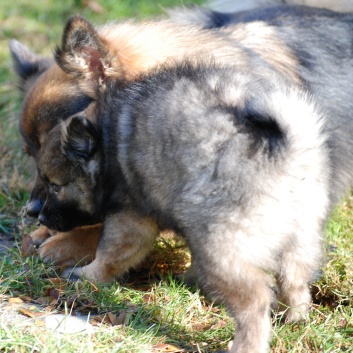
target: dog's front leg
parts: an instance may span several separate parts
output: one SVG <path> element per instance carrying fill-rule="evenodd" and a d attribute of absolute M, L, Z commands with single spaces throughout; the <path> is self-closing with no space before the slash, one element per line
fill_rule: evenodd
<path fill-rule="evenodd" d="M 86 266 L 64 270 L 64 276 L 73 279 L 84 278 L 96 282 L 110 282 L 127 272 L 130 269 L 141 263 L 150 251 L 159 232 L 158 227 L 154 221 L 149 218 L 140 215 L 131 210 L 127 210 L 114 214 L 110 215 L 105 219 L 103 233 L 99 241 L 95 259 L 92 263 Z"/>

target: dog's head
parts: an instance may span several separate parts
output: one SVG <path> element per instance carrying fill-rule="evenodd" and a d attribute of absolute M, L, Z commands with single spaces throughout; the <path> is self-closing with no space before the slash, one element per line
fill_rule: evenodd
<path fill-rule="evenodd" d="M 65 120 L 83 110 L 95 99 L 97 91 L 104 83 L 106 75 L 120 77 L 122 73 L 117 59 L 112 59 L 108 49 L 103 43 L 94 27 L 86 20 L 79 16 L 74 16 L 68 22 L 64 30 L 61 46 L 55 50 L 55 59 L 43 58 L 35 54 L 22 44 L 15 40 L 9 42 L 15 70 L 20 80 L 20 88 L 24 94 L 24 99 L 19 126 L 24 144 L 24 151 L 35 158 L 49 132 L 61 121 Z M 36 177 L 34 186 L 27 207 L 27 213 L 31 216 L 37 217 L 46 198 L 45 188 L 40 178 Z"/>
<path fill-rule="evenodd" d="M 67 231 L 77 226 L 92 224 L 100 222 L 101 200 L 101 193 L 99 189 L 100 164 L 99 141 L 95 128 L 82 114 L 69 119 L 50 131 L 38 152 L 36 160 L 39 177 L 46 193 L 46 199 L 38 217 L 39 221 L 50 229 L 62 231 Z"/>

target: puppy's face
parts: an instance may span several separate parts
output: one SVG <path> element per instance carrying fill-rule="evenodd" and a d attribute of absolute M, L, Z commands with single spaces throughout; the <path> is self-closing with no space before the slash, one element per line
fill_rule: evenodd
<path fill-rule="evenodd" d="M 99 163 L 98 143 L 96 133 L 92 123 L 81 117 L 73 117 L 67 124 L 63 123 L 51 131 L 48 135 L 39 151 L 36 159 L 39 177 L 46 191 L 46 200 L 38 217 L 41 223 L 51 229 L 61 231 L 67 231 L 75 227 L 83 225 L 94 224 L 101 221 L 100 214 L 101 194 L 98 189 L 100 172 Z"/>
<path fill-rule="evenodd" d="M 48 133 L 60 122 L 85 109 L 92 99 L 85 95 L 72 77 L 64 72 L 55 64 L 53 64 L 39 76 L 27 91 L 24 99 L 19 126 L 23 141 L 24 150 L 32 157 L 36 157 L 41 146 Z M 46 191 L 41 179 L 36 176 L 29 200 L 27 204 L 27 215 L 37 217 L 46 198 Z"/>
<path fill-rule="evenodd" d="M 15 40 L 10 42 L 10 47 L 15 69 L 20 79 L 21 89 L 24 93 L 24 99 L 20 122 L 20 132 L 22 136 L 26 153 L 36 158 L 37 154 L 48 134 L 59 123 L 84 110 L 94 99 L 97 91 L 104 81 L 105 71 L 114 72 L 118 78 L 121 73 L 110 68 L 110 62 L 109 51 L 100 40 L 96 31 L 90 23 L 81 17 L 77 16 L 70 19 L 65 28 L 61 47 L 56 48 L 55 60 L 40 57 Z M 27 213 L 31 216 L 37 217 L 46 198 L 46 189 L 41 178 L 36 176 L 34 185 L 27 206 Z M 116 62 L 116 67 L 121 67 Z"/>

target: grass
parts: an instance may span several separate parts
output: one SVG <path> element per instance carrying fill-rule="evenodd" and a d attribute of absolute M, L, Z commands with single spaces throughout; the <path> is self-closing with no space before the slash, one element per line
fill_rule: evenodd
<path fill-rule="evenodd" d="M 25 317 L 14 324 L 9 324 L 4 307 L 0 305 L 0 352 L 212 352 L 226 347 L 234 332 L 233 323 L 223 308 L 211 302 L 196 290 L 192 290 L 174 280 L 170 272 L 180 272 L 189 262 L 188 254 L 179 241 L 168 237 L 159 241 L 152 255 L 141 271 L 135 273 L 123 282 L 109 285 L 94 285 L 88 282 L 68 283 L 60 278 L 60 269 L 46 265 L 34 257 L 23 258 L 19 251 L 22 235 L 29 232 L 31 228 L 21 217 L 21 208 L 25 204 L 31 185 L 33 170 L 32 161 L 23 154 L 19 134 L 17 130 L 21 99 L 16 89 L 16 77 L 11 71 L 11 61 L 6 42 L 11 38 L 17 38 L 40 54 L 48 55 L 60 40 L 62 27 L 70 14 L 81 13 L 97 25 L 110 20 L 134 16 L 138 18 L 160 15 L 163 7 L 182 4 L 176 0 L 162 1 L 102 0 L 87 7 L 88 1 L 72 0 L 35 2 L 28 0 L 2 0 L 0 16 L 0 153 L 0 235 L 14 236 L 17 245 L 4 256 L 0 256 L 0 304 L 10 305 L 9 298 L 21 298 L 30 305 L 40 303 L 32 311 L 64 313 L 71 310 L 80 315 L 89 314 L 95 324 L 95 333 L 61 335 L 44 329 L 40 318 L 30 325 L 25 325 Z M 353 197 L 349 196 L 336 209 L 326 227 L 326 244 L 327 262 L 317 280 L 312 286 L 313 302 L 309 321 L 302 324 L 283 324 L 279 315 L 273 317 L 273 329 L 272 352 L 353 352 Z M 123 322 L 117 325 L 113 318 L 123 317 Z M 100 4 L 101 8 L 96 9 L 94 5 Z"/>

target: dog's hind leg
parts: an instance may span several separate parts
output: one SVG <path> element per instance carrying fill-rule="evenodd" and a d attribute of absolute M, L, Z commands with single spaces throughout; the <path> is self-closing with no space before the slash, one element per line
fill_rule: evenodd
<path fill-rule="evenodd" d="M 274 299 L 274 293 L 271 287 L 273 280 L 270 275 L 247 262 L 239 260 L 226 254 L 226 247 L 222 247 L 222 251 L 218 255 L 214 247 L 209 251 L 213 253 L 209 257 L 207 252 L 197 252 L 193 258 L 194 264 L 198 272 L 200 284 L 205 286 L 209 293 L 223 302 L 234 316 L 237 324 L 235 338 L 232 347 L 230 351 L 234 353 L 263 353 L 267 352 L 270 339 L 271 327 L 270 315 L 271 305 Z"/>
<path fill-rule="evenodd" d="M 321 246 L 319 242 L 310 244 L 300 244 L 300 240 L 298 238 L 296 247 L 289 250 L 282 254 L 282 262 L 279 274 L 276 276 L 279 290 L 279 303 L 282 308 L 286 310 L 285 317 L 286 321 L 291 322 L 305 319 L 309 311 L 311 300 L 311 296 L 309 288 L 309 284 L 315 277 L 321 257 Z"/>
<path fill-rule="evenodd" d="M 76 279 L 82 277 L 95 282 L 110 282 L 126 273 L 129 269 L 133 268 L 140 264 L 151 250 L 159 231 L 157 225 L 150 218 L 144 217 L 130 210 L 125 210 L 107 217 L 104 223 L 103 233 L 99 241 L 96 256 L 93 262 L 86 266 L 64 270 L 64 276 Z"/>
<path fill-rule="evenodd" d="M 311 296 L 309 288 L 309 282 L 312 277 L 311 273 L 304 266 L 297 263 L 286 262 L 282 267 L 282 273 L 278 279 L 279 295 L 278 300 L 280 309 L 286 310 L 285 319 L 288 322 L 293 322 L 303 320 L 305 319 L 309 311 L 311 300 Z M 287 259 L 291 257 L 289 254 L 286 254 Z"/>

